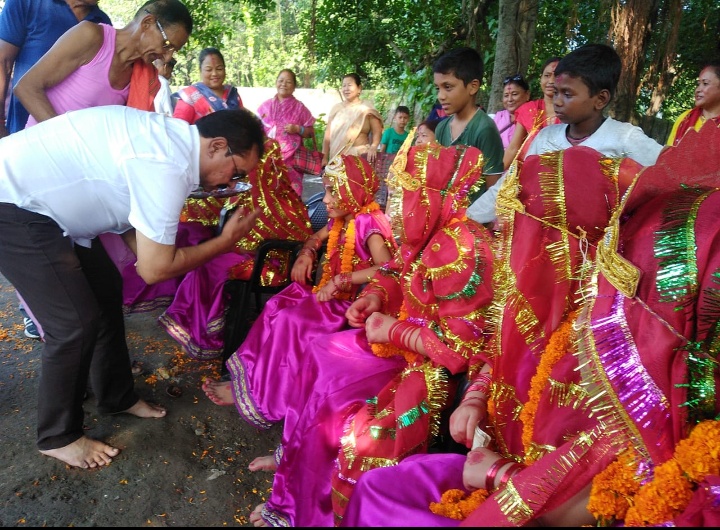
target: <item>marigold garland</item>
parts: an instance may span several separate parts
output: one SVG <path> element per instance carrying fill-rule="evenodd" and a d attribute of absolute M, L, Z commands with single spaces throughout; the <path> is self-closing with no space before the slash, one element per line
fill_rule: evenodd
<path fill-rule="evenodd" d="M 487 499 L 489 493 L 484 489 L 479 489 L 474 491 L 468 495 L 463 491 L 459 489 L 451 489 L 446 491 L 442 494 L 440 502 L 430 502 L 430 508 L 431 512 L 438 515 L 458 520 L 464 520 Z"/>
<path fill-rule="evenodd" d="M 616 520 L 623 520 L 630 505 L 630 501 L 639 489 L 640 485 L 637 479 L 638 472 L 637 455 L 631 448 L 619 454 L 617 459 L 604 470 L 596 475 L 593 480 L 588 509 L 599 522 L 601 526 L 609 525 Z"/>
<path fill-rule="evenodd" d="M 341 264 L 340 273 L 353 273 L 353 259 L 355 252 L 355 222 L 353 218 L 347 223 L 347 227 L 345 231 L 345 239 L 343 248 L 338 251 L 338 243 L 342 230 L 345 225 L 345 219 L 335 219 L 333 226 L 329 233 L 326 256 L 323 266 L 323 275 L 318 285 L 313 288 L 313 292 L 317 292 L 329 282 L 331 281 L 334 275 L 331 265 L 331 258 L 337 251 L 341 252 Z M 352 293 L 337 291 L 334 296 L 339 299 L 348 299 Z"/>
<path fill-rule="evenodd" d="M 531 380 L 527 401 L 520 414 L 520 419 L 523 425 L 522 440 L 525 453 L 524 463 L 529 466 L 534 460 L 529 450 L 533 439 L 535 418 L 543 390 L 549 380 L 551 372 L 557 362 L 565 356 L 569 347 L 573 332 L 572 327 L 578 315 L 578 311 L 572 311 L 552 334 L 539 363 L 535 374 Z"/>
<path fill-rule="evenodd" d="M 715 420 L 705 420 L 694 427 L 689 436 L 678 443 L 671 459 L 655 467 L 653 479 L 640 486 L 637 462 L 639 458 L 633 450 L 629 449 L 620 454 L 617 459 L 593 479 L 588 509 L 603 527 L 624 519 L 625 526 L 642 526 L 659 525 L 670 521 L 683 512 L 690 502 L 696 485 L 710 475 L 720 474 L 720 422 Z"/>
<path fill-rule="evenodd" d="M 330 258 L 334 255 L 337 250 L 339 238 L 345 223 L 345 218 L 336 218 L 330 231 L 328 238 L 326 256 L 323 265 L 323 274 L 319 283 L 312 289 L 315 294 L 330 281 L 334 275 L 331 267 Z M 354 270 L 355 247 L 356 243 L 355 230 L 355 216 L 348 221 L 345 233 L 344 247 L 341 250 L 341 266 L 340 273 L 352 273 Z M 374 201 L 369 204 L 358 211 L 356 215 L 367 213 L 380 209 L 379 205 Z M 336 292 L 334 296 L 338 299 L 348 299 L 352 296 L 353 292 Z"/>
<path fill-rule="evenodd" d="M 399 356 L 403 356 L 408 364 L 412 364 L 417 358 L 419 354 L 411 351 L 400 348 L 393 344 L 388 342 L 389 343 L 372 343 L 370 344 L 373 354 L 382 358 L 387 358 L 398 355 Z M 403 302 L 399 310 L 398 319 L 400 321 L 406 320 L 409 316 L 406 308 L 405 302 Z"/>

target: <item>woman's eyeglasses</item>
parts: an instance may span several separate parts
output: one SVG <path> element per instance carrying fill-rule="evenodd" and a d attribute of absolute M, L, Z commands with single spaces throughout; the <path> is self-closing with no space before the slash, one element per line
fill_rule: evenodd
<path fill-rule="evenodd" d="M 157 27 L 160 32 L 162 37 L 163 37 L 164 41 L 162 45 L 163 49 L 170 51 L 174 51 L 178 49 L 170 42 L 164 29 L 160 23 L 156 15 L 155 21 Z M 147 9 L 143 10 L 148 14 L 152 14 Z"/>
<path fill-rule="evenodd" d="M 503 85 L 505 85 L 511 82 L 522 82 L 524 81 L 523 76 L 519 74 L 515 74 L 514 76 L 510 76 L 506 77 L 503 81 Z"/>

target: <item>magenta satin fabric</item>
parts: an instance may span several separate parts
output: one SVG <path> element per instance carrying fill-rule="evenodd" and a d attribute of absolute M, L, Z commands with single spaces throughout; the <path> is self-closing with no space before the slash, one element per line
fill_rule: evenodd
<path fill-rule="evenodd" d="M 363 330 L 352 330 L 320 336 L 305 349 L 302 362 L 294 376 L 292 397 L 288 403 L 282 441 L 282 456 L 273 483 L 273 490 L 262 516 L 273 524 L 283 520 L 292 526 L 334 526 L 331 498 L 331 475 L 340 446 L 340 442 L 348 409 L 375 395 L 397 374 L 408 365 L 403 357 L 379 358 L 372 353 Z"/>
<path fill-rule="evenodd" d="M 232 377 L 234 401 L 241 417 L 256 427 L 267 428 L 284 417 L 287 409 L 287 400 L 297 395 L 297 377 L 304 350 L 309 342 L 319 336 L 336 332 L 348 328 L 345 312 L 350 305 L 351 301 L 333 299 L 325 303 L 318 302 L 311 286 L 299 284 L 294 282 L 277 294 L 270 298 L 241 346 L 228 360 L 226 364 Z"/>
<path fill-rule="evenodd" d="M 311 286 L 293 283 L 269 300 L 244 341 L 226 363 L 232 377 L 233 394 L 238 411 L 243 419 L 260 428 L 266 428 L 285 417 L 288 398 L 297 396 L 297 374 L 306 346 L 318 336 L 335 333 L 348 328 L 345 312 L 353 301 L 335 299 L 322 303 L 318 302 Z M 368 263 L 371 258 L 367 243 L 368 237 L 377 233 L 387 240 L 392 239 L 392 231 L 386 217 L 360 213 L 355 219 L 355 256 L 363 263 Z"/>
<path fill-rule="evenodd" d="M 161 307 L 166 307 L 171 301 L 184 277 L 178 277 L 169 279 L 149 286 L 138 275 L 134 266 L 127 266 L 122 270 L 124 286 L 124 305 L 127 311 L 132 312 L 149 311 Z M 179 222 L 175 246 L 178 247 L 193 246 L 214 237 L 213 229 L 197 222 Z"/>
<path fill-rule="evenodd" d="M 222 352 L 224 340 L 226 296 L 224 292 L 224 285 L 232 268 L 243 262 L 254 259 L 255 254 L 251 252 L 229 252 L 217 256 L 203 265 L 187 273 L 180 283 L 168 308 L 159 318 L 159 323 L 165 327 L 167 331 L 182 347 L 187 354 L 194 359 L 207 360 L 219 357 Z"/>
<path fill-rule="evenodd" d="M 356 486 L 345 513 L 340 527 L 379 527 L 401 525 L 405 527 L 454 527 L 459 525 L 460 521 L 431 513 L 429 508 L 430 502 L 438 502 L 445 491 L 451 489 L 464 489 L 462 482 L 463 468 L 466 456 L 452 453 L 450 454 L 421 454 L 408 457 L 395 466 L 387 468 L 375 468 L 362 475 Z M 398 485 L 408 485 L 411 487 L 394 487 Z"/>
<path fill-rule="evenodd" d="M 135 267 L 136 257 L 118 234 L 105 233 L 99 236 L 105 249 L 123 276 L 123 302 L 124 310 L 128 313 L 150 311 L 160 307 L 167 307 L 173 298 L 183 277 L 172 278 L 150 286 L 138 275 Z M 196 222 L 179 222 L 175 245 L 179 247 L 196 245 L 201 242 L 213 237 L 213 229 Z"/>

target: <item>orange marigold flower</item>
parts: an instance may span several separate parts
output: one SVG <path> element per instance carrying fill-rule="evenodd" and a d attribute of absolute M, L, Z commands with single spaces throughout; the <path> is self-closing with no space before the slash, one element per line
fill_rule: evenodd
<path fill-rule="evenodd" d="M 467 496 L 464 491 L 457 489 L 451 489 L 446 491 L 442 494 L 440 502 L 430 502 L 430 508 L 431 512 L 439 515 L 458 520 L 463 520 L 479 506 L 488 497 L 488 492 L 483 489 L 476 490 Z"/>

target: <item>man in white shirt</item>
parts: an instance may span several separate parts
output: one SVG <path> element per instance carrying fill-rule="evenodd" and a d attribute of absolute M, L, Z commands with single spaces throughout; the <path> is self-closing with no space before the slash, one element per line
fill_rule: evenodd
<path fill-rule="evenodd" d="M 253 227 L 258 212 L 242 212 L 231 217 L 219 236 L 195 246 L 175 248 L 175 238 L 181 211 L 187 196 L 199 186 L 209 191 L 225 186 L 254 168 L 263 152 L 263 128 L 253 113 L 243 109 L 218 111 L 192 124 L 160 114 L 119 106 L 102 106 L 66 113 L 0 140 L 0 272 L 15 286 L 46 332 L 39 389 L 37 445 L 41 452 L 76 467 L 92 468 L 109 464 L 120 450 L 84 435 L 82 401 L 88 378 L 102 413 L 126 412 L 142 418 L 164 417 L 166 411 L 139 398 L 135 392 L 125 334 L 122 307 L 122 277 L 100 243 L 91 241 L 104 232 L 120 233 L 137 256 L 137 272 L 149 284 L 185 273 L 228 250 Z"/>

